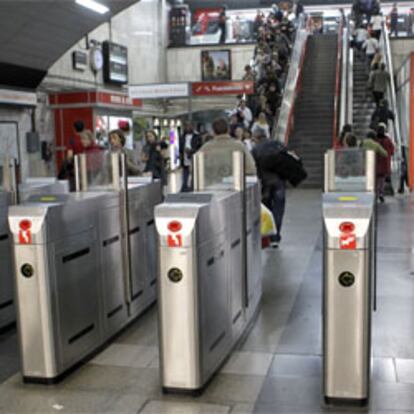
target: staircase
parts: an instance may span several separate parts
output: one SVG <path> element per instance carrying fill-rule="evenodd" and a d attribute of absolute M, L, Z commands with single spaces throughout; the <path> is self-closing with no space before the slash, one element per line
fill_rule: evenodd
<path fill-rule="evenodd" d="M 365 59 L 360 58 L 354 53 L 353 76 L 353 131 L 357 138 L 364 138 L 368 132 L 372 114 L 375 109 L 375 104 L 370 93 L 367 93 L 368 74 Z"/>
<path fill-rule="evenodd" d="M 313 35 L 308 38 L 307 46 L 302 76 L 302 82 L 301 89 L 295 103 L 294 114 L 294 126 L 289 138 L 288 147 L 300 156 L 308 173 L 308 178 L 301 184 L 301 188 L 323 188 L 323 172 L 324 167 L 323 156 L 326 150 L 332 147 L 333 138 L 334 106 L 336 79 L 336 66 L 338 39 L 336 33 L 326 35 Z"/>

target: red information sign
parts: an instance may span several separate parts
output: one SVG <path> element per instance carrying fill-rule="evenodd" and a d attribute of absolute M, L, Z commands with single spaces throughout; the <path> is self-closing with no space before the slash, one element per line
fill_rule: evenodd
<path fill-rule="evenodd" d="M 340 247 L 341 249 L 350 250 L 355 250 L 356 248 L 356 235 L 351 233 L 347 233 L 349 234 L 342 234 L 340 237 Z"/>
<path fill-rule="evenodd" d="M 169 234 L 167 238 L 168 247 L 182 247 L 182 236 L 179 234 Z"/>
<path fill-rule="evenodd" d="M 242 94 L 250 95 L 254 93 L 254 83 L 251 81 L 218 81 L 216 82 L 196 82 L 192 84 L 192 92 L 193 96 L 206 96 L 229 95 L 244 95 Z"/>

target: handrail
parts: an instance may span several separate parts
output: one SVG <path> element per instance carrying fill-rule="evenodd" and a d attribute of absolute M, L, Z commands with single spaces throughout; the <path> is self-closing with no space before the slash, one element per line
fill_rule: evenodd
<path fill-rule="evenodd" d="M 346 25 L 343 30 L 342 43 L 342 66 L 341 89 L 340 119 L 339 126 L 339 132 L 343 129 L 344 125 L 353 123 L 353 50 L 350 44 L 350 25 L 348 20 Z"/>
<path fill-rule="evenodd" d="M 347 67 L 348 79 L 347 87 L 346 91 L 347 95 L 347 117 L 346 124 L 353 125 L 353 94 L 354 82 L 353 78 L 354 58 L 354 49 L 350 46 L 349 35 L 348 38 L 348 63 Z M 348 28 L 349 31 L 349 25 Z"/>
<path fill-rule="evenodd" d="M 339 122 L 338 122 L 340 114 L 339 115 L 340 106 L 341 84 L 341 67 L 342 53 L 343 19 L 341 19 L 338 29 L 338 46 L 336 68 L 336 82 L 335 89 L 334 108 L 333 131 L 333 147 L 335 148 L 338 144 L 338 128 Z"/>
<path fill-rule="evenodd" d="M 348 95 L 348 70 L 347 72 L 348 64 L 348 57 L 349 59 L 348 50 L 348 27 L 345 27 L 342 32 L 342 49 L 341 80 L 340 103 L 339 107 L 340 111 L 339 122 L 339 130 L 342 130 L 343 126 L 347 123 L 348 113 L 348 107 L 347 103 Z"/>
<path fill-rule="evenodd" d="M 311 18 L 302 14 L 297 28 L 295 42 L 292 52 L 289 69 L 286 81 L 280 109 L 277 117 L 275 117 L 273 132 L 273 139 L 283 143 L 287 145 L 289 136 L 294 122 L 294 111 L 295 103 L 300 87 L 303 65 L 305 57 L 308 35 L 310 34 Z"/>
<path fill-rule="evenodd" d="M 390 75 L 390 84 L 388 90 L 388 94 L 391 108 L 395 115 L 395 119 L 393 123 L 394 140 L 396 145 L 396 151 L 397 161 L 401 160 L 401 147 L 402 143 L 401 134 L 400 121 L 398 116 L 398 112 L 396 96 L 396 90 L 395 86 L 394 73 L 390 43 L 389 38 L 389 31 L 386 24 L 383 21 L 382 26 L 382 33 L 383 31 L 382 41 L 384 48 L 384 56 L 387 69 Z"/>

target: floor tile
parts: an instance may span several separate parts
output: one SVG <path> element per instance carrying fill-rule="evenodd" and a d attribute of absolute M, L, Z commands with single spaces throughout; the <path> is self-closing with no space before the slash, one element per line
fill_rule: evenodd
<path fill-rule="evenodd" d="M 261 390 L 264 381 L 264 377 L 260 376 L 235 375 L 227 374 L 218 374 L 213 379 L 206 389 L 202 397 L 204 401 L 225 402 L 229 405 L 236 403 L 251 403 L 255 402 Z"/>
<path fill-rule="evenodd" d="M 108 401 L 107 406 L 107 411 L 114 414 L 134 414 L 138 413 L 148 400 L 147 396 L 142 396 L 135 394 L 130 394 L 120 393 L 114 396 Z"/>
<path fill-rule="evenodd" d="M 401 359 L 397 358 L 395 361 L 396 365 L 397 376 L 398 382 L 405 383 L 410 383 L 414 384 L 414 360 L 412 359 Z"/>
<path fill-rule="evenodd" d="M 269 377 L 298 377 L 302 378 L 309 377 L 320 377 L 322 374 L 322 358 L 319 356 L 295 355 L 286 355 L 276 354 L 269 371 Z"/>
<path fill-rule="evenodd" d="M 181 402 L 161 401 L 151 401 L 145 405 L 139 413 L 142 414 L 226 414 L 230 412 L 230 407 L 222 405 L 214 404 Z"/>
<path fill-rule="evenodd" d="M 104 366 L 88 364 L 71 375 L 60 384 L 59 388 L 72 390 L 91 391 L 106 391 L 132 393 L 149 398 L 157 396 L 161 393 L 161 388 L 158 370 L 153 369 Z"/>
<path fill-rule="evenodd" d="M 254 414 L 255 410 L 255 408 L 254 404 L 234 404 L 231 409 L 230 414 Z"/>
<path fill-rule="evenodd" d="M 372 412 L 376 412 L 376 410 L 388 411 L 392 411 L 400 413 L 407 412 L 414 412 L 414 385 L 410 384 L 394 383 L 377 382 L 372 384 L 371 402 Z"/>
<path fill-rule="evenodd" d="M 372 368 L 372 381 L 392 382 L 396 383 L 397 378 L 394 360 L 391 358 L 374 358 Z"/>
<path fill-rule="evenodd" d="M 300 408 L 305 409 L 318 408 L 321 403 L 321 397 L 322 387 L 321 378 L 313 377 L 304 378 L 296 377 L 268 377 L 265 381 L 256 404 L 269 405 L 276 404 L 282 407 L 291 408 Z"/>
<path fill-rule="evenodd" d="M 265 376 L 269 368 L 273 358 L 273 354 L 267 353 L 241 352 L 234 352 L 231 356 L 229 360 L 221 370 L 221 373 L 227 374 L 248 375 L 260 375 Z"/>
<path fill-rule="evenodd" d="M 106 349 L 91 361 L 92 364 L 103 365 L 110 365 L 122 367 L 145 368 L 150 366 L 150 365 L 158 355 L 158 351 L 157 347 L 142 346 L 136 345 L 122 344 L 114 343 Z"/>

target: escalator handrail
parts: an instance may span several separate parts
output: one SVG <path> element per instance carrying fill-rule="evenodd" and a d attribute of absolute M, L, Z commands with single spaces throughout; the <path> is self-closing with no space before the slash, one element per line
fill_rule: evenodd
<path fill-rule="evenodd" d="M 295 102 L 299 91 L 301 81 L 303 65 L 306 53 L 307 39 L 311 31 L 311 18 L 302 14 L 300 18 L 296 33 L 295 43 L 292 52 L 289 69 L 286 81 L 279 113 L 275 118 L 272 138 L 287 145 L 290 133 L 293 126 L 293 119 Z"/>
<path fill-rule="evenodd" d="M 339 131 L 342 131 L 344 125 L 348 124 L 352 125 L 353 121 L 353 48 L 351 47 L 350 36 L 351 31 L 349 18 L 348 18 L 344 27 L 342 39 L 342 67 L 341 90 L 340 120 L 339 127 Z"/>
<path fill-rule="evenodd" d="M 341 84 L 342 70 L 341 72 L 342 65 L 341 65 L 343 53 L 342 49 L 343 39 L 343 32 L 344 28 L 343 19 L 341 20 L 338 27 L 338 45 L 336 63 L 336 76 L 335 87 L 334 106 L 333 129 L 333 149 L 338 145 L 338 127 L 340 124 L 340 113 L 341 91 Z"/>
<path fill-rule="evenodd" d="M 396 149 L 397 160 L 401 159 L 401 149 L 402 141 L 401 136 L 400 121 L 398 116 L 398 112 L 396 96 L 396 92 L 394 76 L 394 70 L 393 66 L 391 48 L 389 38 L 389 31 L 384 21 L 382 24 L 382 41 L 384 44 L 384 56 L 387 69 L 390 76 L 390 84 L 388 90 L 390 98 L 390 106 L 395 115 L 395 119 L 393 123 L 394 137 Z"/>
<path fill-rule="evenodd" d="M 342 48 L 341 71 L 341 79 L 340 102 L 340 109 L 339 128 L 340 131 L 347 122 L 348 114 L 348 107 L 347 103 L 348 97 L 348 64 L 349 60 L 348 49 L 348 40 L 347 42 L 348 34 L 348 26 L 345 26 L 342 32 Z"/>

